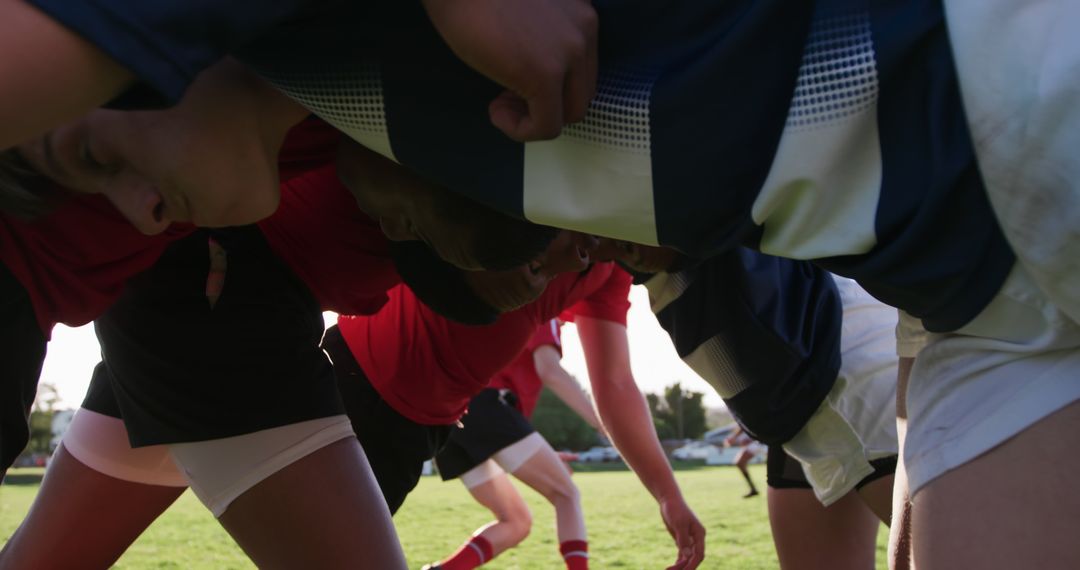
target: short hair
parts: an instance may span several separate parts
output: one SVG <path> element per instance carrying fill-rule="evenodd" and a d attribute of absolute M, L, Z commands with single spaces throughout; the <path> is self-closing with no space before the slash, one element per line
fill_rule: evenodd
<path fill-rule="evenodd" d="M 402 280 L 421 302 L 440 315 L 449 319 L 463 324 L 480 326 L 494 323 L 500 315 L 498 311 L 479 297 L 464 278 L 464 271 L 441 259 L 424 242 L 414 241 L 389 242 L 389 251 Z"/>
<path fill-rule="evenodd" d="M 674 274 L 695 268 L 702 263 L 702 259 L 692 257 L 676 250 L 672 263 L 661 273 Z M 632 276 L 632 283 L 636 285 L 644 284 L 658 273 L 654 273 L 642 272 L 634 269 L 622 261 L 616 259 L 615 264 Z"/>
<path fill-rule="evenodd" d="M 473 230 L 470 250 L 479 265 L 485 269 L 498 271 L 511 269 L 529 263 L 546 250 L 559 231 L 555 228 L 534 223 L 505 214 L 471 199 L 440 187 L 435 193 L 435 205 L 447 219 Z"/>
<path fill-rule="evenodd" d="M 15 148 L 0 151 L 0 212 L 28 220 L 41 216 L 49 210 L 57 193 L 55 187 L 45 178 L 35 171 Z"/>

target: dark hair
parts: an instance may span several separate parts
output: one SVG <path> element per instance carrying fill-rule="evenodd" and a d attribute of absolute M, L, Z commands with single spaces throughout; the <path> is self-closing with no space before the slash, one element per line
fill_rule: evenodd
<path fill-rule="evenodd" d="M 444 188 L 435 192 L 435 206 L 448 220 L 472 230 L 472 241 L 470 250 L 481 267 L 495 271 L 511 269 L 531 262 L 549 246 L 559 230 L 510 216 L 485 205 Z"/>
<path fill-rule="evenodd" d="M 47 212 L 56 193 L 55 188 L 50 185 L 47 180 L 35 171 L 15 148 L 0 151 L 0 212 L 25 219 L 32 219 Z"/>
<path fill-rule="evenodd" d="M 496 322 L 500 313 L 480 298 L 472 289 L 464 278 L 464 271 L 442 260 L 424 243 L 417 241 L 404 241 L 402 242 L 389 242 L 389 251 L 402 281 L 411 289 L 418 299 L 438 314 L 456 322 L 469 325 L 486 325 Z"/>

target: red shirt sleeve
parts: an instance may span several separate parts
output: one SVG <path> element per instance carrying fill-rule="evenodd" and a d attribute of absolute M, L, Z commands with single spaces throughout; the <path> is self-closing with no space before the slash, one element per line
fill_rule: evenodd
<path fill-rule="evenodd" d="M 557 319 L 551 319 L 539 327 L 527 345 L 525 351 L 530 354 L 542 346 L 551 345 L 562 355 L 561 334 L 561 329 Z"/>
<path fill-rule="evenodd" d="M 386 291 L 398 283 L 399 279 L 388 252 L 386 240 L 377 223 L 360 210 L 351 194 L 338 179 L 335 164 L 328 164 L 290 178 L 281 184 L 281 205 L 275 214 L 258 224 L 270 247 L 309 288 L 323 310 L 332 310 L 341 314 L 370 314 L 379 310 L 387 300 Z"/>
<path fill-rule="evenodd" d="M 561 316 L 562 320 L 572 322 L 576 316 L 581 316 L 609 321 L 625 326 L 627 322 L 627 313 L 630 306 L 629 293 L 633 278 L 624 270 L 615 265 L 606 281 L 590 294 L 567 309 Z"/>

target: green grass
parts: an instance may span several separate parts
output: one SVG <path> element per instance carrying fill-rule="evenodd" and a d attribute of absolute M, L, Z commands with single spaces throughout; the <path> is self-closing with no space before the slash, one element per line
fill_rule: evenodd
<path fill-rule="evenodd" d="M 631 472 L 618 471 L 576 472 L 574 479 L 582 493 L 590 537 L 590 556 L 594 569 L 660 569 L 674 561 L 675 548 L 660 519 L 657 506 Z M 708 531 L 706 561 L 701 568 L 749 570 L 778 567 L 770 535 L 764 498 L 742 499 L 746 484 L 733 467 L 693 467 L 676 473 L 684 493 Z M 192 495 L 186 492 L 129 550 L 115 567 L 125 569 L 159 568 L 212 569 L 250 568 L 254 567 Z M 411 569 L 441 558 L 456 549 L 473 530 L 489 521 L 491 514 L 474 502 L 460 483 L 443 483 L 434 477 L 424 477 L 395 519 Z M 553 509 L 537 494 L 519 485 L 534 515 L 533 533 L 518 547 L 506 552 L 488 566 L 493 569 L 544 569 L 561 567 L 554 530 Z M 0 537 L 9 537 L 32 502 L 39 472 L 12 470 L 20 484 L 0 486 Z M 885 568 L 884 532 L 879 537 L 878 568 Z M 752 466 L 753 477 L 764 487 L 764 466 Z"/>

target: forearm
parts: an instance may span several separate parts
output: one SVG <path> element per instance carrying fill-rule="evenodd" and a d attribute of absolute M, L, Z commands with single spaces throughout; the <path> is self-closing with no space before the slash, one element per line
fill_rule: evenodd
<path fill-rule="evenodd" d="M 633 382 L 629 380 L 608 385 L 601 388 L 594 383 L 594 392 L 601 419 L 613 443 L 627 464 L 658 502 L 681 497 L 681 493 L 675 479 L 670 465 L 657 437 L 646 400 Z"/>
<path fill-rule="evenodd" d="M 0 4 L 0 77 L 5 78 L 0 90 L 0 149 L 4 149 L 39 135 L 58 125 L 76 118 L 113 98 L 134 80 L 132 74 L 94 46 L 34 8 L 19 0 L 2 0 Z"/>
<path fill-rule="evenodd" d="M 636 385 L 629 362 L 629 349 L 625 327 L 614 323 L 588 318 L 579 318 L 576 323 L 586 357 L 589 375 L 600 416 L 611 438 L 627 463 L 658 502 L 661 515 L 678 548 L 678 558 L 672 569 L 695 569 L 704 557 L 705 530 L 684 500 L 656 434 L 647 402 Z"/>
<path fill-rule="evenodd" d="M 547 371 L 542 378 L 544 385 L 549 389 L 572 410 L 576 413 L 592 427 L 604 433 L 604 428 L 594 409 L 592 402 L 573 377 L 560 367 L 556 370 Z"/>

